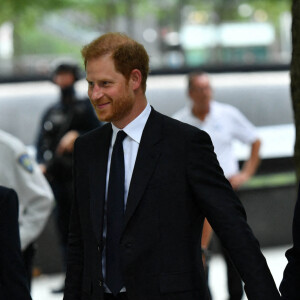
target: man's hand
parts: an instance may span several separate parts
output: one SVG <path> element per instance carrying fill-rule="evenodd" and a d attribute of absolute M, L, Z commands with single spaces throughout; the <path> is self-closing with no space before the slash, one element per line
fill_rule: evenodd
<path fill-rule="evenodd" d="M 68 132 L 61 138 L 61 139 L 57 147 L 56 152 L 59 155 L 61 155 L 66 152 L 69 153 L 73 153 L 74 143 L 79 134 L 77 131 L 73 130 L 72 130 Z"/>
<path fill-rule="evenodd" d="M 46 166 L 45 164 L 39 164 L 39 167 L 41 171 L 45 176 L 46 173 L 46 169 L 47 171 Z"/>
<path fill-rule="evenodd" d="M 229 181 L 233 189 L 236 190 L 242 186 L 245 182 L 249 180 L 251 176 L 250 176 L 245 172 L 241 172 L 229 178 Z"/>
<path fill-rule="evenodd" d="M 229 182 L 231 183 L 233 189 L 236 190 L 239 188 L 247 181 L 253 176 L 257 169 L 260 161 L 259 154 L 259 152 L 261 145 L 259 138 L 252 143 L 251 148 L 251 153 L 249 159 L 245 162 L 241 171 L 241 172 L 229 178 Z"/>

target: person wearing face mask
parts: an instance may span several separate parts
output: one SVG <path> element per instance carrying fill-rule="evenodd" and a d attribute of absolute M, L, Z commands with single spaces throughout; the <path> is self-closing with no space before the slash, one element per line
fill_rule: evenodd
<path fill-rule="evenodd" d="M 53 72 L 52 81 L 60 88 L 60 97 L 58 102 L 48 108 L 45 112 L 42 118 L 36 145 L 37 151 L 37 160 L 43 172 L 51 185 L 56 201 L 56 206 L 55 210 L 57 222 L 57 227 L 59 235 L 64 267 L 65 265 L 69 218 L 71 209 L 72 195 L 72 159 L 73 145 L 75 140 L 78 136 L 91 130 L 101 125 L 96 116 L 88 99 L 83 99 L 79 98 L 75 91 L 74 84 L 79 78 L 79 70 L 77 66 L 68 62 L 58 64 Z M 53 291 L 56 292 L 63 292 L 63 287 Z"/>

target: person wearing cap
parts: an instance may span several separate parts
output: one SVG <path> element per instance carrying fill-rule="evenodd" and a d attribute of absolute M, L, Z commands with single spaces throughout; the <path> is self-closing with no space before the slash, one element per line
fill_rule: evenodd
<path fill-rule="evenodd" d="M 101 125 L 96 116 L 88 99 L 81 99 L 76 95 L 74 85 L 79 78 L 79 70 L 77 66 L 71 63 L 60 63 L 55 69 L 52 76 L 52 81 L 60 88 L 60 97 L 58 102 L 48 108 L 45 112 L 42 118 L 36 146 L 37 150 L 37 160 L 43 172 L 46 176 L 53 190 L 56 202 L 56 206 L 55 211 L 64 267 L 65 268 L 69 218 L 70 214 L 72 198 L 72 159 L 73 145 L 76 138 L 80 135 Z M 59 288 L 56 292 L 63 292 L 63 288 Z"/>

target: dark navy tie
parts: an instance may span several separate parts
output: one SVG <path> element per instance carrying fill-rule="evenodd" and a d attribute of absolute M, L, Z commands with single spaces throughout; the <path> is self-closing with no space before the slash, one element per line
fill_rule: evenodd
<path fill-rule="evenodd" d="M 106 247 L 106 283 L 111 292 L 115 295 L 119 293 L 124 284 L 121 272 L 120 245 L 120 239 L 123 227 L 124 219 L 124 187 L 125 171 L 124 162 L 123 141 L 126 136 L 125 131 L 119 131 L 113 148 L 111 160 L 109 179 L 107 197 L 107 224 Z"/>

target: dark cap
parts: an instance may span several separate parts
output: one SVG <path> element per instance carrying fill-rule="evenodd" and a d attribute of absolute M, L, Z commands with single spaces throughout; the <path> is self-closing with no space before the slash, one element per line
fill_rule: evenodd
<path fill-rule="evenodd" d="M 80 74 L 79 69 L 77 65 L 71 63 L 65 62 L 66 63 L 61 63 L 55 66 L 55 67 L 52 74 L 52 78 L 53 80 L 54 76 L 60 73 L 72 73 L 74 76 L 75 81 L 78 81 L 76 80 L 80 79 Z"/>

